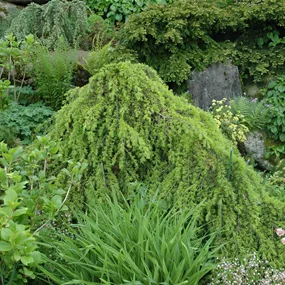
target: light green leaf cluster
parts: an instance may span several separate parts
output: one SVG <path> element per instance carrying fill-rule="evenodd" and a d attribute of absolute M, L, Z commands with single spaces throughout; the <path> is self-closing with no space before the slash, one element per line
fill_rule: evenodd
<path fill-rule="evenodd" d="M 80 179 L 83 171 L 86 167 L 86 164 L 74 163 L 70 162 L 70 166 L 68 170 L 64 169 L 65 173 L 69 176 L 69 187 L 66 191 L 59 188 L 54 184 L 56 177 L 50 174 L 48 164 L 59 157 L 58 153 L 58 149 L 55 142 L 49 141 L 46 137 L 38 138 L 38 148 L 34 147 L 28 151 L 21 147 L 9 148 L 2 141 L 0 144 L 0 250 L 0 278 L 1 284 L 23 284 L 28 282 L 30 278 L 35 278 L 35 267 L 41 260 L 41 256 L 36 239 L 39 232 L 57 215 L 59 211 L 66 209 L 65 203 L 67 199 L 72 186 Z"/>
<path fill-rule="evenodd" d="M 148 196 L 159 189 L 159 196 L 167 205 L 182 208 L 187 208 L 205 201 L 201 210 L 197 215 L 198 223 L 207 224 L 207 231 L 223 230 L 219 238 L 219 243 L 226 243 L 226 251 L 233 256 L 242 256 L 249 250 L 259 252 L 271 261 L 276 262 L 275 258 L 279 255 L 279 243 L 272 240 L 272 228 L 283 219 L 284 206 L 281 202 L 269 197 L 259 176 L 242 159 L 232 143 L 223 136 L 211 115 L 189 104 L 184 100 L 174 95 L 162 81 L 154 70 L 145 65 L 125 62 L 103 66 L 90 80 L 89 84 L 81 88 L 77 88 L 69 92 L 67 104 L 57 113 L 55 124 L 50 131 L 51 139 L 58 141 L 62 158 L 72 157 L 76 160 L 85 158 L 88 162 L 88 168 L 77 191 L 73 191 L 71 198 L 74 203 L 83 207 L 86 201 L 91 201 L 114 190 L 123 192 L 126 196 L 130 193 L 131 183 L 139 181 L 149 186 Z"/>

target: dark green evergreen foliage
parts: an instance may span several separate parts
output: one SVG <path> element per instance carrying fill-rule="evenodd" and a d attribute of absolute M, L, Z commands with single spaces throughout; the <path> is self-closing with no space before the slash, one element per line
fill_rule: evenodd
<path fill-rule="evenodd" d="M 53 0 L 44 5 L 40 5 L 32 3 L 20 12 L 18 16 L 14 18 L 7 32 L 8 33 L 13 33 L 16 37 L 18 41 L 24 40 L 26 35 L 33 34 L 36 38 L 40 38 L 44 43 L 44 44 L 50 48 L 56 47 L 60 39 L 62 38 L 69 44 L 74 47 L 78 42 L 79 36 L 81 36 L 87 31 L 87 11 L 84 2 L 79 0 L 67 1 Z"/>
<path fill-rule="evenodd" d="M 180 84 L 188 78 L 191 69 L 200 70 L 215 62 L 231 60 L 238 65 L 243 76 L 252 76 L 255 81 L 263 81 L 265 76 L 284 71 L 285 53 L 283 36 L 285 35 L 284 24 L 285 0 L 238 1 L 180 0 L 165 6 L 154 6 L 150 7 L 138 15 L 133 15 L 126 24 L 121 35 L 121 42 L 128 47 L 138 52 L 140 61 L 152 66 L 166 82 Z"/>
<path fill-rule="evenodd" d="M 224 243 L 231 256 L 241 256 L 250 251 L 258 251 L 265 257 L 276 263 L 284 259 L 279 256 L 281 245 L 272 238 L 272 229 L 281 223 L 284 215 L 284 205 L 268 196 L 258 174 L 243 161 L 235 147 L 231 160 L 230 155 L 232 144 L 222 135 L 210 114 L 192 106 L 185 100 L 173 95 L 154 70 L 145 65 L 125 62 L 105 66 L 91 79 L 89 85 L 69 91 L 69 101 L 57 114 L 54 125 L 50 133 L 53 140 L 58 141 L 63 159 L 88 160 L 88 169 L 81 187 L 73 196 L 72 200 L 78 205 L 107 193 L 112 189 L 128 195 L 131 182 L 140 181 L 149 186 L 150 195 L 159 188 L 159 197 L 165 201 L 166 205 L 187 208 L 204 201 L 204 206 L 197 217 L 199 224 L 207 223 L 208 231 L 213 232 L 220 229 L 224 230 L 219 237 L 219 243 Z"/>
<path fill-rule="evenodd" d="M 163 6 L 159 5 L 153 6 L 141 13 L 130 18 L 123 31 L 122 39 L 127 46 L 137 51 L 140 56 L 140 59 L 155 68 L 163 79 L 168 82 L 182 83 L 189 75 L 191 67 L 202 68 L 208 65 L 212 62 L 224 60 L 224 56 L 221 49 L 210 35 L 219 30 L 224 29 L 230 24 L 234 26 L 236 23 L 228 22 L 232 19 L 220 8 L 208 1 L 200 1 L 192 0 L 190 1 L 176 1 L 172 4 Z M 205 58 L 205 51 L 210 54 Z"/>

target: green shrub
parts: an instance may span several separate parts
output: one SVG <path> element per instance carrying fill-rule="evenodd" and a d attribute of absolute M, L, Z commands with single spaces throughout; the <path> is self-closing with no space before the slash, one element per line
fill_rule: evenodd
<path fill-rule="evenodd" d="M 0 110 L 2 110 L 6 108 L 8 104 L 9 100 L 8 99 L 8 88 L 10 87 L 10 83 L 12 83 L 8 80 L 1 80 L 0 78 Z"/>
<path fill-rule="evenodd" d="M 0 12 L 4 13 L 5 15 L 5 17 L 2 17 L 0 14 L 0 38 L 4 37 L 5 32 L 10 26 L 13 19 L 20 13 L 20 9 L 14 7 L 12 8 L 6 9 L 2 7 L 0 7 Z"/>
<path fill-rule="evenodd" d="M 87 0 L 86 2 L 88 7 L 93 10 L 98 14 L 107 18 L 112 22 L 119 22 L 126 21 L 131 14 L 135 13 L 139 13 L 145 9 L 148 5 L 161 4 L 165 4 L 174 2 L 176 0 L 132 0 L 128 1 L 122 0 Z"/>
<path fill-rule="evenodd" d="M 135 50 L 138 54 L 140 62 L 146 63 L 156 69 L 161 77 L 173 88 L 187 80 L 192 69 L 199 71 L 216 62 L 231 61 L 238 66 L 243 77 L 251 77 L 256 81 L 263 81 L 266 77 L 274 75 L 284 71 L 285 54 L 284 47 L 284 41 L 282 37 L 276 38 L 276 33 L 284 34 L 284 24 L 285 0 L 239 1 L 180 0 L 168 5 L 151 6 L 139 14 L 131 17 L 122 30 L 120 42 L 130 49 Z M 261 44 L 263 38 L 269 40 Z"/>
<path fill-rule="evenodd" d="M 259 252 L 273 262 L 277 263 L 282 260 L 280 244 L 272 239 L 272 227 L 280 223 L 283 218 L 284 204 L 267 195 L 261 178 L 244 160 L 232 143 L 223 136 L 211 115 L 195 107 L 172 93 L 158 76 L 156 72 L 146 65 L 123 62 L 104 66 L 90 79 L 90 83 L 81 88 L 74 89 L 69 92 L 67 104 L 57 113 L 54 124 L 49 134 L 53 140 L 58 141 L 61 155 L 63 160 L 71 157 L 76 160 L 83 159 L 88 160 L 88 168 L 77 191 L 72 192 L 71 200 L 74 204 L 83 208 L 85 201 L 91 202 L 96 198 L 111 192 L 111 188 L 126 195 L 131 192 L 130 183 L 140 181 L 150 187 L 149 195 L 160 188 L 159 197 L 170 207 L 189 208 L 206 199 L 197 218 L 199 225 L 207 224 L 205 231 L 214 232 L 221 229 L 225 230 L 219 235 L 218 244 L 226 243 L 224 255 L 242 256 L 250 250 Z"/>
<path fill-rule="evenodd" d="M 13 33 L 19 42 L 24 39 L 26 35 L 31 34 L 40 39 L 48 48 L 55 48 L 62 37 L 70 46 L 75 47 L 78 43 L 79 37 L 85 33 L 87 28 L 87 11 L 84 2 L 79 0 L 70 1 L 53 0 L 44 5 L 40 5 L 33 3 L 29 4 L 26 8 L 22 10 L 16 18 L 15 17 L 6 33 Z"/>
<path fill-rule="evenodd" d="M 64 190 L 57 187 L 54 183 L 56 176 L 51 175 L 49 169 L 52 162 L 58 157 L 56 144 L 44 137 L 39 139 L 38 144 L 38 148 L 34 148 L 28 152 L 21 147 L 13 148 L 9 149 L 2 141 L 0 144 L 0 196 L 1 200 L 0 207 L 0 284 L 17 285 L 26 283 L 31 279 L 35 278 L 35 266 L 41 261 L 41 257 L 36 240 L 41 229 L 45 227 L 58 213 L 59 211 L 64 210 L 64 204 L 67 199 L 72 186 L 76 184 L 86 165 L 71 163 L 70 168 L 61 170 L 69 175 L 68 189 Z"/>
<path fill-rule="evenodd" d="M 229 20 L 225 15 L 225 11 L 208 1 L 176 1 L 172 4 L 168 5 L 151 6 L 143 12 L 130 18 L 122 31 L 121 41 L 129 48 L 135 50 L 138 54 L 141 61 L 155 68 L 166 82 L 173 82 L 180 84 L 188 78 L 190 71 L 193 67 L 200 69 L 215 61 L 223 60 L 226 56 L 221 53 L 222 49 L 219 46 L 211 37 L 213 31 L 221 30 L 227 27 Z"/>
<path fill-rule="evenodd" d="M 284 119 L 285 111 L 285 76 L 280 76 L 275 81 L 271 81 L 267 87 L 266 94 L 266 102 L 269 106 L 269 117 L 268 128 L 274 140 L 280 140 L 281 142 L 285 142 L 285 117 Z"/>
<path fill-rule="evenodd" d="M 28 35 L 21 41 L 17 41 L 15 37 L 11 34 L 7 34 L 4 39 L 0 39 L 0 79 L 5 79 L 9 81 L 11 85 L 10 91 L 13 90 L 13 97 L 12 101 L 18 102 L 21 96 L 21 92 L 23 89 L 25 80 L 26 80 L 31 69 L 30 64 L 32 57 L 34 46 L 36 43 L 32 35 Z"/>
<path fill-rule="evenodd" d="M 86 284 L 90 282 L 97 284 L 186 284 L 196 285 L 214 267 L 213 260 L 214 254 L 211 246 L 213 238 L 205 237 L 199 237 L 195 219 L 195 209 L 183 211 L 165 210 L 160 203 L 154 200 L 150 202 L 137 194 L 132 202 L 125 200 L 121 207 L 116 198 L 112 199 L 107 199 L 105 203 L 92 204 L 88 209 L 88 214 L 79 214 L 77 219 L 81 222 L 69 230 L 74 234 L 72 238 L 63 235 L 59 237 L 59 241 L 50 240 L 47 245 L 56 251 L 58 258 L 57 262 L 50 259 L 45 260 L 46 266 L 41 268 L 45 275 L 57 284 Z"/>
<path fill-rule="evenodd" d="M 22 144 L 26 144 L 30 143 L 35 138 L 36 132 L 36 127 L 40 124 L 44 122 L 54 114 L 54 112 L 51 108 L 47 107 L 41 103 L 37 103 L 26 106 L 20 105 L 13 102 L 8 108 L 0 112 L 0 141 L 4 141 L 11 146 L 22 143 Z"/>
<path fill-rule="evenodd" d="M 36 88 L 36 95 L 46 104 L 54 109 L 59 109 L 62 105 L 65 98 L 64 94 L 72 87 L 71 84 L 76 58 L 75 51 L 68 49 L 65 46 L 57 48 L 52 54 L 45 46 L 40 46 L 36 49 L 33 61 L 33 77 L 35 82 Z"/>

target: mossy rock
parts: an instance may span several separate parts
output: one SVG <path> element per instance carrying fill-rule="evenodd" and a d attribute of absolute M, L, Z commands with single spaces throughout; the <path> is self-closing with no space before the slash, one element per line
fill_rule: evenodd
<path fill-rule="evenodd" d="M 284 248 L 273 232 L 274 227 L 283 226 L 284 204 L 268 195 L 260 177 L 251 167 L 246 164 L 233 145 L 223 136 L 210 114 L 195 107 L 183 99 L 174 95 L 163 82 L 154 70 L 145 65 L 126 62 L 104 66 L 91 80 L 88 85 L 72 90 L 68 95 L 68 102 L 57 114 L 50 136 L 58 142 L 63 159 L 88 160 L 89 167 L 78 191 L 73 193 L 71 198 L 77 205 L 89 202 L 115 189 L 129 195 L 132 182 L 138 181 L 148 186 L 150 196 L 158 190 L 158 197 L 168 205 L 186 209 L 202 202 L 197 213 L 198 224 L 205 225 L 204 230 L 211 232 L 221 231 L 217 240 L 217 244 L 225 244 L 224 253 L 232 257 L 241 257 L 251 252 L 256 251 L 276 265 L 284 262 Z M 229 156 L 233 148 L 232 158 Z"/>

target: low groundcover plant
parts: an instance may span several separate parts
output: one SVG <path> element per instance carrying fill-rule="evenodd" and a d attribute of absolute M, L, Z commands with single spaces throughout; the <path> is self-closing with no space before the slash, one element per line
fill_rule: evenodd
<path fill-rule="evenodd" d="M 281 269 L 278 270 L 269 265 L 269 262 L 265 260 L 260 260 L 255 252 L 250 258 L 246 258 L 241 262 L 237 259 L 231 261 L 224 259 L 218 264 L 214 273 L 212 281 L 209 285 L 233 285 L 231 284 L 240 285 L 281 285 L 285 284 L 285 271 Z"/>

